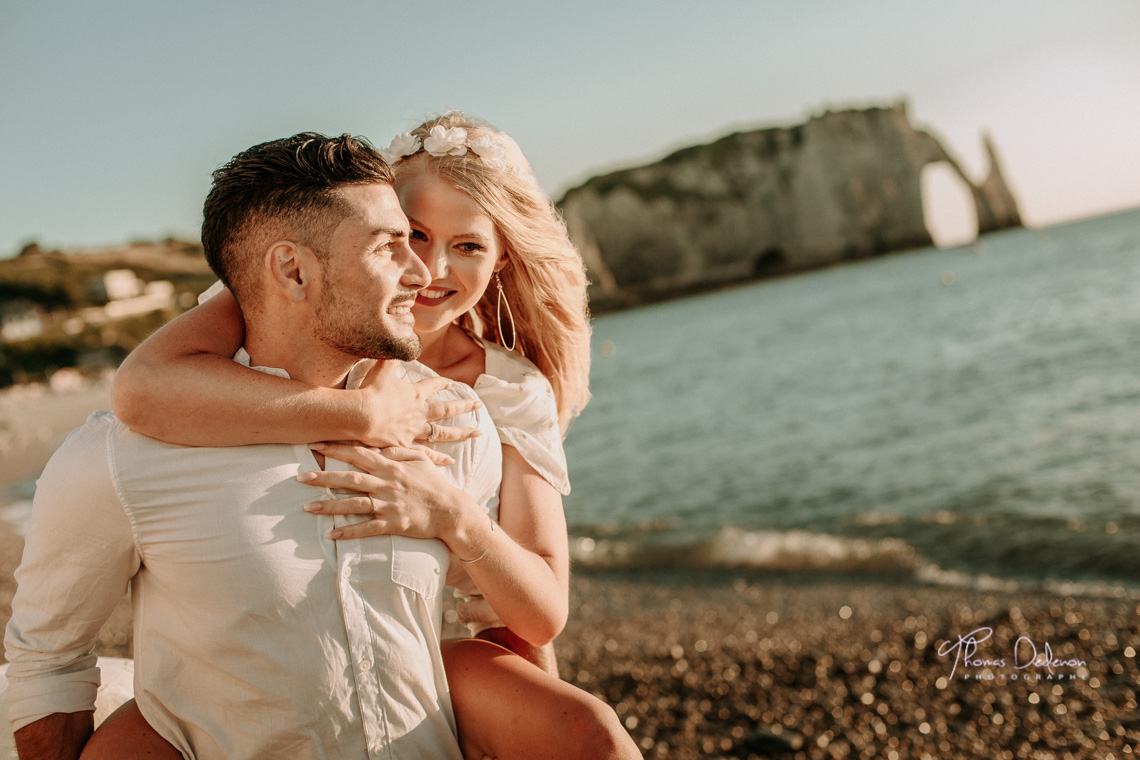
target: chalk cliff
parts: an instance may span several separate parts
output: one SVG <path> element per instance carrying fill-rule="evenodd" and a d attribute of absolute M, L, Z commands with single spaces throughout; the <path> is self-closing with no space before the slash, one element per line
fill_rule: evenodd
<path fill-rule="evenodd" d="M 571 235 L 590 268 L 593 301 L 600 306 L 627 304 L 726 283 L 868 257 L 894 250 L 931 245 L 931 237 L 924 223 L 921 176 L 925 164 L 946 161 L 962 179 L 977 208 L 979 233 L 1021 225 L 1017 204 L 1001 172 L 991 140 L 984 138 L 992 170 L 981 184 L 971 181 L 958 162 L 933 135 L 910 124 L 904 102 L 893 106 L 823 113 L 802 125 L 737 133 L 708 144 L 682 149 L 656 163 L 596 177 L 567 192 L 560 203 Z"/>

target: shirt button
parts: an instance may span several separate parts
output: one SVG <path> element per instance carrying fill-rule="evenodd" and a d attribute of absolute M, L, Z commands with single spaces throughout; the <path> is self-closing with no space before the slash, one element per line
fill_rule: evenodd
<path fill-rule="evenodd" d="M 367 672 L 372 666 L 372 662 L 365 660 L 360 663 L 359 668 L 361 672 Z"/>
<path fill-rule="evenodd" d="M 351 567 L 347 566 L 342 569 L 342 575 L 344 578 L 348 578 L 352 576 L 353 571 Z"/>
<path fill-rule="evenodd" d="M 439 575 L 440 573 L 440 568 L 438 567 L 434 567 L 433 570 L 436 575 Z"/>

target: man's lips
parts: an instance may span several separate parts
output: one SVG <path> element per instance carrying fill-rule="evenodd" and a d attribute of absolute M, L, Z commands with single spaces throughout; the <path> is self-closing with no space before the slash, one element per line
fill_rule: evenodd
<path fill-rule="evenodd" d="M 411 317 L 411 310 L 416 300 L 414 296 L 399 299 L 391 302 L 387 310 L 388 314 L 399 317 Z"/>

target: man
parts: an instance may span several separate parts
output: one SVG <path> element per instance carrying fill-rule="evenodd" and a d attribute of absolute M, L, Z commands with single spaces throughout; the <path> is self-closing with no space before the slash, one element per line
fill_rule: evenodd
<path fill-rule="evenodd" d="M 322 465 L 306 447 L 269 445 L 227 449 L 175 447 L 133 433 L 108 413 L 98 413 L 64 443 L 40 479 L 6 640 L 11 718 L 21 758 L 77 758 L 90 732 L 98 672 L 91 650 L 99 629 L 130 585 L 135 611 L 136 699 L 145 718 L 165 739 L 187 755 L 203 758 L 331 757 L 460 758 L 439 648 L 440 592 L 449 556 L 444 542 L 395 536 L 333 542 L 326 535 L 347 518 L 310 515 L 302 507 L 324 493 L 296 478 Z M 235 359 L 320 386 L 339 387 L 358 379 L 360 358 L 412 360 L 420 351 L 409 311 L 416 293 L 431 278 L 408 246 L 409 227 L 391 185 L 391 170 L 368 145 L 347 135 L 335 139 L 308 133 L 252 147 L 218 170 L 204 209 L 203 242 L 211 265 L 237 298 L 246 323 L 245 349 Z M 477 470 L 486 436 L 453 446 L 449 478 L 457 488 L 486 477 Z M 463 422 L 494 430 L 483 414 Z"/>

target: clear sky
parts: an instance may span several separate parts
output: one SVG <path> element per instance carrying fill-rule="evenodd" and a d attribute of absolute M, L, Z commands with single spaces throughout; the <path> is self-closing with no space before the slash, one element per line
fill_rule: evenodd
<path fill-rule="evenodd" d="M 1140 205 L 1140 4 L 1134 0 L 876 0 L 598 1 L 420 2 L 261 0 L 0 0 L 0 256 L 35 238 L 47 246 L 92 246 L 175 235 L 195 238 L 211 170 L 253 143 L 306 130 L 362 133 L 380 146 L 430 113 L 461 107 L 515 135 L 552 196 L 599 172 L 656 159 L 673 149 L 743 128 L 792 124 L 827 108 L 879 104 L 909 97 L 913 122 L 931 127 L 974 172 L 983 168 L 979 133 L 992 133 L 1028 224 L 1041 225 Z M 949 229 L 962 224 L 962 192 L 933 174 L 933 222 Z"/>

